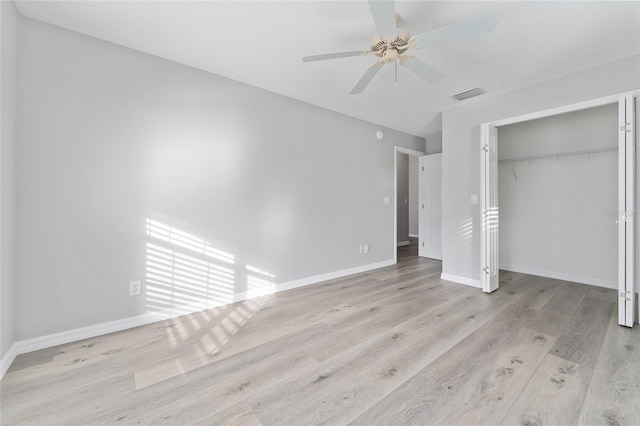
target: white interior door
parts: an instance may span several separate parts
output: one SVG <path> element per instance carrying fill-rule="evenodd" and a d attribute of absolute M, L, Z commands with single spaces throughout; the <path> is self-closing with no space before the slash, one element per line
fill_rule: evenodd
<path fill-rule="evenodd" d="M 627 95 L 620 98 L 619 103 L 619 161 L 618 165 L 619 185 L 619 211 L 618 218 L 619 240 L 618 273 L 619 295 L 619 324 L 629 327 L 633 326 L 635 314 L 635 279 L 636 258 L 635 254 L 636 244 L 635 188 L 636 172 L 635 174 L 636 144 L 635 127 L 636 103 L 633 95 Z"/>
<path fill-rule="evenodd" d="M 440 260 L 442 260 L 441 229 L 442 217 L 442 195 L 441 191 L 442 185 L 442 154 L 435 154 L 419 157 L 419 248 L 418 252 L 419 256 Z"/>
<path fill-rule="evenodd" d="M 498 198 L 498 169 L 497 146 L 497 128 L 489 125 L 482 125 L 482 148 L 483 153 L 481 164 L 481 192 L 480 196 L 481 218 L 481 282 L 483 291 L 489 293 L 495 291 L 499 286 L 499 271 L 498 264 L 499 258 L 498 243 L 499 221 Z"/>

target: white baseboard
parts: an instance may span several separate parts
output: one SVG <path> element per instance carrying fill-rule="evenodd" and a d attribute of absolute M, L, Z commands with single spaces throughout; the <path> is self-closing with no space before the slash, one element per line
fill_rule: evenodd
<path fill-rule="evenodd" d="M 0 360 L 0 379 L 1 379 L 14 361 L 18 354 L 15 342 Z"/>
<path fill-rule="evenodd" d="M 369 271 L 397 264 L 395 260 L 391 259 L 375 263 L 328 273 L 288 282 L 277 285 L 277 292 L 296 288 L 321 282 L 343 277 Z"/>
<path fill-rule="evenodd" d="M 581 276 L 550 271 L 527 267 L 501 264 L 499 268 L 503 270 L 521 273 L 538 276 L 585 284 L 597 286 L 612 289 L 617 289 L 619 284 L 615 281 L 610 281 Z"/>
<path fill-rule="evenodd" d="M 419 238 L 419 235 L 417 234 L 413 234 L 409 233 L 409 237 L 415 238 Z"/>
<path fill-rule="evenodd" d="M 18 355 L 55 346 L 144 325 L 201 311 L 232 303 L 252 299 L 245 293 L 235 294 L 233 302 L 221 302 L 209 301 L 158 311 L 84 327 L 15 342 L 0 362 L 0 380 L 3 376 Z M 389 260 L 314 276 L 275 285 L 275 292 L 279 292 L 368 271 L 394 265 L 397 261 Z"/>
<path fill-rule="evenodd" d="M 397 244 L 398 247 L 405 246 L 409 245 L 411 243 L 408 241 L 401 241 L 397 242 Z"/>
<path fill-rule="evenodd" d="M 458 276 L 446 273 L 441 273 L 441 279 L 444 280 L 479 288 L 481 288 L 481 284 L 479 280 L 476 280 L 471 278 Z"/>

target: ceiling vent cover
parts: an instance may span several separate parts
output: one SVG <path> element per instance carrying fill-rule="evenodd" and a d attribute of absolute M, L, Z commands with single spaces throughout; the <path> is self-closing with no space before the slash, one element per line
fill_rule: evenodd
<path fill-rule="evenodd" d="M 485 93 L 486 93 L 484 89 L 479 87 L 475 88 L 467 91 L 456 94 L 452 97 L 460 101 L 477 96 L 481 95 Z"/>

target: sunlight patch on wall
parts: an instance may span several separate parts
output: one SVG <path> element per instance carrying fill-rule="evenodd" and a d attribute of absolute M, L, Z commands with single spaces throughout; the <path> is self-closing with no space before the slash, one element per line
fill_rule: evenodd
<path fill-rule="evenodd" d="M 210 243 L 199 237 L 155 220 L 146 219 L 146 234 L 151 240 L 146 243 L 146 302 L 148 312 L 185 306 L 205 309 L 213 304 L 225 304 L 234 302 L 236 279 L 234 268 L 235 256 L 216 248 Z"/>
<path fill-rule="evenodd" d="M 461 222 L 458 228 L 458 233 L 461 241 L 467 241 L 471 239 L 473 235 L 473 223 L 471 218 L 470 218 L 466 220 L 462 222 Z"/>
<path fill-rule="evenodd" d="M 160 222 L 150 219 L 146 219 L 146 229 L 147 235 L 169 243 L 207 256 L 227 263 L 234 264 L 236 258 L 233 255 L 217 249 L 203 239 Z"/>
<path fill-rule="evenodd" d="M 173 249 L 164 247 L 148 242 L 146 246 L 146 285 L 147 307 L 154 310 L 171 308 L 175 306 L 201 304 L 204 309 L 213 302 L 222 304 L 234 302 L 234 273 L 232 269 L 185 254 Z"/>
<path fill-rule="evenodd" d="M 246 265 L 247 275 L 247 296 L 249 298 L 262 296 L 274 293 L 276 290 L 275 275 L 273 274 L 250 265 Z"/>

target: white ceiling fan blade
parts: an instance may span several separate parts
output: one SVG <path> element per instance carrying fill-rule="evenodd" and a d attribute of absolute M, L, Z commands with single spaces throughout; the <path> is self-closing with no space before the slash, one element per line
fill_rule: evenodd
<path fill-rule="evenodd" d="M 358 82 L 354 87 L 350 93 L 353 94 L 357 94 L 362 93 L 382 67 L 383 63 L 377 62 L 370 66 Z"/>
<path fill-rule="evenodd" d="M 303 57 L 301 61 L 305 62 L 321 61 L 324 60 L 342 58 L 349 57 L 362 56 L 367 54 L 370 52 L 366 51 L 358 50 L 360 51 L 353 51 L 341 52 L 326 54 L 307 56 Z"/>
<path fill-rule="evenodd" d="M 394 2 L 393 0 L 369 0 L 368 2 L 378 34 L 383 38 L 391 38 L 396 36 L 396 18 Z"/>
<path fill-rule="evenodd" d="M 434 68 L 423 61 L 422 60 L 412 56 L 406 56 L 401 60 L 401 64 L 418 76 L 430 83 L 435 83 L 441 80 L 445 77 L 445 74 Z"/>
<path fill-rule="evenodd" d="M 490 15 L 480 18 L 447 26 L 425 33 L 416 36 L 412 38 L 418 47 L 423 47 L 437 42 L 452 41 L 472 36 L 491 32 L 495 30 L 498 22 L 494 15 Z"/>

